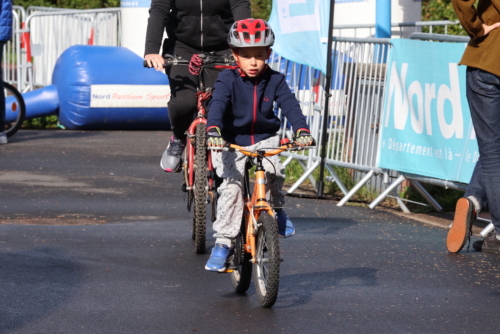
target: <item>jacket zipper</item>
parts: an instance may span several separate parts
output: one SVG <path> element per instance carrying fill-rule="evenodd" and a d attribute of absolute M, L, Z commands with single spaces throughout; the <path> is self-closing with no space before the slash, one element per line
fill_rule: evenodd
<path fill-rule="evenodd" d="M 257 115 L 257 92 L 258 80 L 255 80 L 254 87 L 254 91 L 253 111 L 253 120 L 251 130 L 251 144 L 254 145 L 255 143 L 254 131 Z"/>
<path fill-rule="evenodd" d="M 200 12 L 201 28 L 201 50 L 203 53 L 203 2 L 204 1 L 200 0 Z"/>

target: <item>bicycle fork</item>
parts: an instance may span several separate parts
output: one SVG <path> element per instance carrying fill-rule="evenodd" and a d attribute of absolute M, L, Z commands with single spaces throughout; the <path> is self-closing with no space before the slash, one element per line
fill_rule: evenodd
<path fill-rule="evenodd" d="M 265 172 L 262 167 L 257 166 L 255 183 L 252 197 L 245 200 L 245 207 L 244 211 L 246 222 L 246 241 L 244 247 L 245 252 L 252 254 L 251 263 L 256 263 L 256 245 L 257 233 L 259 228 L 258 221 L 259 217 L 262 212 L 266 212 L 274 218 L 275 216 L 274 211 L 266 200 L 266 183 Z"/>

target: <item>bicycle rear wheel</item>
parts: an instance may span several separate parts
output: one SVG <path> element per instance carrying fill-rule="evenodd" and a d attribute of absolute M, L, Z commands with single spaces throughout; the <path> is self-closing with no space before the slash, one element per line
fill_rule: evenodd
<path fill-rule="evenodd" d="M 235 242 L 234 251 L 233 255 L 229 262 L 229 268 L 233 270 L 230 274 L 231 281 L 234 288 L 237 293 L 245 293 L 249 288 L 251 283 L 252 269 L 252 265 L 250 262 L 251 256 L 252 255 L 244 251 L 245 236 L 243 233 L 245 225 L 243 219 L 242 223 L 242 227 L 241 231 L 236 238 Z"/>
<path fill-rule="evenodd" d="M 196 126 L 195 139 L 195 147 L 194 176 L 195 181 L 194 194 L 194 201 L 195 205 L 194 216 L 194 229 L 195 251 L 198 254 L 204 254 L 206 250 L 206 217 L 207 195 L 207 163 L 206 158 L 207 154 L 206 147 L 206 126 L 204 123 L 200 123 Z"/>
<path fill-rule="evenodd" d="M 256 257 L 254 265 L 254 277 L 255 287 L 258 299 L 262 307 L 268 308 L 274 305 L 278 295 L 280 268 L 280 256 L 278 234 L 276 220 L 266 212 L 262 212 L 258 220 L 259 229 L 257 233 L 256 250 Z"/>
<path fill-rule="evenodd" d="M 22 96 L 16 88 L 8 83 L 4 82 L 5 104 L 6 113 L 5 118 L 5 128 L 0 130 L 0 132 L 4 131 L 8 137 L 13 136 L 20 128 L 25 118 L 26 108 L 24 100 Z"/>

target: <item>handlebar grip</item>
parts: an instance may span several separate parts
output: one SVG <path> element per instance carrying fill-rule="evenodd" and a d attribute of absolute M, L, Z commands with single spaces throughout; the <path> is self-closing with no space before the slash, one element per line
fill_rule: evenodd
<path fill-rule="evenodd" d="M 164 58 L 165 63 L 163 65 L 164 69 L 165 67 L 169 67 L 175 64 L 175 60 L 168 58 Z M 147 61 L 145 59 L 143 62 L 143 66 L 147 68 L 153 68 L 149 66 Z"/>
<path fill-rule="evenodd" d="M 183 64 L 187 65 L 188 63 L 189 65 L 189 60 L 187 60 L 177 57 L 170 55 L 165 55 L 167 56 L 163 57 L 164 61 L 163 67 L 170 67 L 174 65 Z M 145 59 L 143 62 L 143 66 L 149 68 L 148 63 Z"/>

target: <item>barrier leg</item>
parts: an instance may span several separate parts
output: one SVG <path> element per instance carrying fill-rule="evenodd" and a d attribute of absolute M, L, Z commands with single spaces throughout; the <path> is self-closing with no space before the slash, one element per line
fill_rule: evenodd
<path fill-rule="evenodd" d="M 432 205 L 437 212 L 441 212 L 443 210 L 439 203 L 430 195 L 427 191 L 418 181 L 412 180 L 410 179 L 411 184 L 424 198 L 428 203 Z"/>
<path fill-rule="evenodd" d="M 305 172 L 290 188 L 287 192 L 287 194 L 291 194 L 292 193 L 304 182 L 307 177 L 309 177 L 319 164 L 320 164 L 321 160 L 319 158 L 309 169 L 305 171 Z"/>
<path fill-rule="evenodd" d="M 348 190 L 347 189 L 334 170 L 331 166 L 327 165 L 325 165 L 325 166 L 330 174 L 332 175 L 325 178 L 329 181 L 334 181 L 338 186 L 345 196 L 348 192 Z"/>
<path fill-rule="evenodd" d="M 494 226 L 493 223 L 490 222 L 480 233 L 480 235 L 484 238 L 491 232 L 494 230 Z"/>
<path fill-rule="evenodd" d="M 406 213 L 410 213 L 410 211 L 402 199 L 400 198 L 395 189 L 392 190 L 393 198 L 395 198 L 398 204 L 402 211 Z"/>
<path fill-rule="evenodd" d="M 283 162 L 282 161 L 282 165 L 285 167 L 294 159 L 292 158 L 294 157 L 290 156 Z"/>
<path fill-rule="evenodd" d="M 344 205 L 364 184 L 368 182 L 370 178 L 375 174 L 373 173 L 375 172 L 371 171 L 367 173 L 363 179 L 359 182 L 349 191 L 347 195 L 345 195 L 337 205 L 339 207 Z"/>
<path fill-rule="evenodd" d="M 317 194 L 318 192 L 318 185 L 316 180 L 312 175 L 312 173 L 311 172 L 308 176 L 308 178 L 310 182 L 314 188 L 316 192 Z M 308 171 L 309 170 L 308 166 L 305 162 L 301 160 L 297 160 L 298 162 L 302 167 L 304 171 Z"/>
<path fill-rule="evenodd" d="M 406 179 L 403 175 L 400 175 L 397 179 L 382 192 L 372 203 L 370 203 L 368 207 L 371 209 L 373 209 L 390 193 Z"/>

